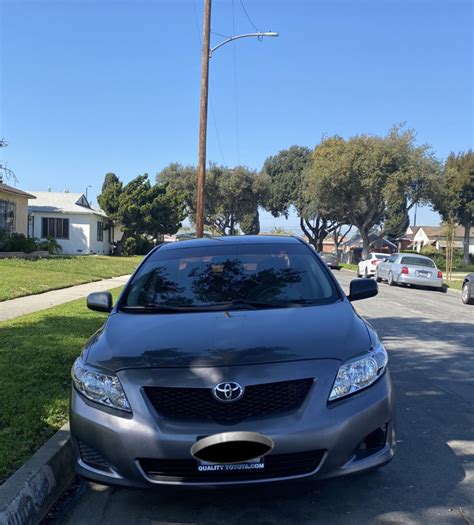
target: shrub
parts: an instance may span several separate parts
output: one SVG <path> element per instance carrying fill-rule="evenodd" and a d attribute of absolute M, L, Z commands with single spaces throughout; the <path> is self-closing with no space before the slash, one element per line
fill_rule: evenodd
<path fill-rule="evenodd" d="M 137 250 L 137 243 L 136 239 L 132 237 L 128 237 L 125 241 L 122 252 L 123 255 L 128 256 L 135 255 Z"/>
<path fill-rule="evenodd" d="M 16 233 L 8 233 L 4 230 L 0 230 L 0 251 L 7 252 L 17 252 L 30 253 L 39 250 L 43 250 L 47 251 L 51 254 L 59 254 L 62 250 L 61 246 L 54 238 L 49 238 L 45 241 L 40 242 L 36 239 L 29 238 L 22 234 Z"/>
<path fill-rule="evenodd" d="M 21 252 L 30 253 L 36 250 L 37 248 L 36 242 L 32 239 L 28 238 L 23 234 L 2 232 L 0 236 L 0 250 L 8 252 Z"/>
<path fill-rule="evenodd" d="M 51 237 L 49 237 L 44 241 L 37 242 L 37 249 L 39 250 L 43 250 L 47 251 L 51 254 L 56 255 L 62 252 L 62 247 L 57 240 Z"/>

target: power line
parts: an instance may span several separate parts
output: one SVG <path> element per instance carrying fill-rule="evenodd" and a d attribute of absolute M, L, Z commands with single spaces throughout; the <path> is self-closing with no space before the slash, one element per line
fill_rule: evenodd
<path fill-rule="evenodd" d="M 240 3 L 243 10 L 248 20 L 253 27 L 258 33 L 259 31 L 259 30 L 250 17 L 244 5 L 243 0 L 240 0 Z"/>
<path fill-rule="evenodd" d="M 209 101 L 212 117 L 214 127 L 216 135 L 217 141 L 223 164 L 225 165 L 226 163 L 221 142 L 220 137 L 218 130 L 217 123 L 212 98 L 213 97 L 209 96 Z M 195 0 L 193 0 L 193 5 L 195 22 L 197 34 L 198 39 L 200 48 L 202 48 L 201 30 L 199 24 L 197 11 L 196 4 Z"/>
<path fill-rule="evenodd" d="M 236 44 L 234 40 L 233 45 L 233 51 L 234 73 L 234 88 L 235 110 L 235 117 L 236 135 L 237 157 L 237 164 L 240 164 L 240 149 L 239 130 L 238 107 L 237 82 L 237 77 L 236 54 Z M 232 32 L 235 36 L 235 19 L 234 0 L 232 0 Z"/>

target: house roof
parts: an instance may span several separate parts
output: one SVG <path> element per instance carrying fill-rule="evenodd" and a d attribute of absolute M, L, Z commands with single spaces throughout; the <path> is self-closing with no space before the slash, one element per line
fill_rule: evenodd
<path fill-rule="evenodd" d="M 84 194 L 79 193 L 61 192 L 30 192 L 36 200 L 36 202 L 28 207 L 30 212 L 64 213 L 79 214 L 94 214 L 103 216 L 107 216 L 102 210 L 93 208 L 87 200 Z"/>
<path fill-rule="evenodd" d="M 35 199 L 37 198 L 33 195 L 24 191 L 20 190 L 16 188 L 0 182 L 0 191 L 20 196 L 22 196 L 29 199 Z"/>
<path fill-rule="evenodd" d="M 429 239 L 438 239 L 436 238 L 446 237 L 446 226 L 420 226 L 418 230 L 423 230 Z M 455 237 L 464 237 L 464 227 L 458 224 L 455 229 Z M 470 230 L 470 236 L 474 236 L 474 226 Z"/>
<path fill-rule="evenodd" d="M 396 249 L 398 247 L 394 243 L 384 238 L 379 238 L 377 234 L 373 233 L 369 233 L 369 238 L 371 245 L 373 242 L 376 246 L 377 244 L 382 245 L 386 245 Z M 360 234 L 356 234 L 348 241 L 343 243 L 343 246 L 348 247 L 358 247 L 362 246 L 362 239 Z"/>

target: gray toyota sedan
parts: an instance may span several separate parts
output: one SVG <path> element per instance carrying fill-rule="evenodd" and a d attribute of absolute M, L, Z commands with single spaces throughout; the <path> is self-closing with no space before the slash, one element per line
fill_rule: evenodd
<path fill-rule="evenodd" d="M 376 469 L 390 461 L 395 455 L 394 400 L 386 350 L 372 327 L 356 313 L 351 302 L 377 295 L 377 284 L 374 280 L 356 279 L 350 283 L 350 293 L 347 297 L 328 268 L 307 244 L 292 237 L 241 236 L 186 241 L 158 246 L 143 261 L 125 287 L 114 307 L 109 292 L 92 293 L 87 300 L 90 309 L 111 313 L 102 328 L 93 335 L 74 364 L 70 424 L 78 474 L 100 483 L 136 487 L 164 485 L 211 486 L 258 483 L 306 478 L 326 478 Z"/>

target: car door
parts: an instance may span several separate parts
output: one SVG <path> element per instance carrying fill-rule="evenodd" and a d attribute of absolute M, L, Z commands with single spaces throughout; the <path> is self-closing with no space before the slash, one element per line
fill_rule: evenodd
<path fill-rule="evenodd" d="M 393 256 L 388 257 L 386 261 L 383 261 L 378 265 L 377 270 L 379 277 L 384 278 L 382 279 L 387 279 L 391 266 L 392 263 L 396 260 L 396 256 L 391 255 Z"/>

